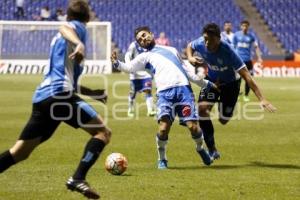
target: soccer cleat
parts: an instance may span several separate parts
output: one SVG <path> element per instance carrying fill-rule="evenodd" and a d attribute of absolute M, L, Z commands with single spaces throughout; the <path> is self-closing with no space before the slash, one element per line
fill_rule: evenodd
<path fill-rule="evenodd" d="M 210 157 L 214 159 L 214 160 L 219 159 L 220 159 L 220 153 L 216 150 L 212 151 L 209 151 L 209 153 Z"/>
<path fill-rule="evenodd" d="M 249 102 L 250 100 L 251 99 L 247 96 L 243 96 L 243 101 L 245 102 Z"/>
<path fill-rule="evenodd" d="M 156 111 L 152 110 L 153 111 L 148 111 L 147 114 L 147 116 L 152 117 L 156 115 Z"/>
<path fill-rule="evenodd" d="M 158 163 L 158 169 L 167 169 L 168 167 L 168 161 L 166 160 L 159 160 Z"/>
<path fill-rule="evenodd" d="M 203 163 L 206 165 L 211 165 L 213 163 L 213 159 L 211 158 L 209 154 L 205 149 L 201 149 L 200 151 L 197 151 L 202 159 Z"/>
<path fill-rule="evenodd" d="M 97 192 L 92 189 L 91 188 L 88 183 L 84 180 L 74 180 L 73 177 L 70 177 L 67 182 L 66 184 L 67 188 L 68 189 L 72 191 L 76 191 L 82 194 L 89 199 L 99 199 L 100 197 L 100 196 Z"/>
<path fill-rule="evenodd" d="M 128 117 L 134 117 L 134 110 L 130 108 L 129 107 L 127 114 Z"/>

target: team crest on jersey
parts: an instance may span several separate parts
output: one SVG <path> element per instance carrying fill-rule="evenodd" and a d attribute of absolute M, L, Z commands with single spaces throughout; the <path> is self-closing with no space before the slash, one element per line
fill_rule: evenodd
<path fill-rule="evenodd" d="M 217 62 L 222 65 L 223 64 L 223 60 L 219 58 L 217 58 Z"/>
<path fill-rule="evenodd" d="M 186 117 L 191 115 L 191 107 L 188 105 L 184 106 L 184 108 L 182 109 L 182 113 L 183 117 Z"/>

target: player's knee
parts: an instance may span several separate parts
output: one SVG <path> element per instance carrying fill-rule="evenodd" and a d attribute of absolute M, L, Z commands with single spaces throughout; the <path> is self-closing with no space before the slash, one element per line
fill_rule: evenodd
<path fill-rule="evenodd" d="M 197 123 L 192 123 L 187 125 L 188 128 L 192 134 L 199 133 L 200 129 Z"/>
<path fill-rule="evenodd" d="M 109 143 L 112 135 L 112 133 L 111 129 L 110 129 L 106 127 L 105 128 L 98 131 L 97 132 L 93 137 L 97 138 L 103 141 L 107 144 Z"/>
<path fill-rule="evenodd" d="M 209 109 L 208 108 L 199 106 L 198 113 L 199 111 L 199 116 L 204 117 L 209 117 Z"/>
<path fill-rule="evenodd" d="M 168 131 L 164 129 L 163 129 L 161 130 L 160 130 L 158 134 L 160 139 L 165 140 L 169 139 L 168 138 Z"/>

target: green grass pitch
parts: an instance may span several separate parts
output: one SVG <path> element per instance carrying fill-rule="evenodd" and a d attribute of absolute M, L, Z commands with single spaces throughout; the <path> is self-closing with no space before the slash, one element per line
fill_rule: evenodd
<path fill-rule="evenodd" d="M 178 125 L 177 120 L 171 129 L 168 147 L 168 157 L 170 169 L 162 171 L 157 169 L 157 156 L 155 138 L 157 127 L 155 119 L 146 117 L 146 107 L 142 95 L 138 95 L 139 115 L 136 119 L 126 119 L 128 84 L 128 76 L 124 74 L 115 74 L 106 76 L 86 76 L 82 77 L 82 83 L 93 88 L 107 88 L 110 97 L 106 108 L 100 103 L 87 99 L 107 120 L 108 125 L 113 131 L 112 140 L 88 175 L 88 180 L 95 189 L 101 193 L 102 200 L 177 200 L 222 199 L 248 199 L 293 200 L 300 199 L 300 78 L 283 79 L 275 78 L 264 79 L 260 78 L 256 79 L 267 97 L 278 109 L 276 114 L 258 112 L 258 107 L 254 105 L 247 106 L 240 100 L 238 105 L 235 118 L 225 126 L 220 125 L 215 117 L 214 121 L 216 140 L 222 159 L 215 161 L 211 167 L 204 166 L 195 151 L 194 144 L 187 129 Z M 17 165 L 0 175 L 0 200 L 72 200 L 85 199 L 80 194 L 67 191 L 64 184 L 67 179 L 75 170 L 89 135 L 81 130 L 76 130 L 62 123 L 52 138 L 35 150 L 28 160 Z M 34 90 L 41 81 L 42 76 L 34 75 L 0 75 L 0 152 L 4 151 L 14 144 L 27 120 L 31 111 L 31 98 Z M 104 170 L 104 160 L 111 152 L 121 152 L 128 158 L 129 164 L 128 170 L 121 176 L 113 176 Z M 193 85 L 196 96 L 200 89 Z M 257 98 L 251 93 L 252 104 Z M 260 117 L 264 119 L 258 120 L 253 120 Z"/>

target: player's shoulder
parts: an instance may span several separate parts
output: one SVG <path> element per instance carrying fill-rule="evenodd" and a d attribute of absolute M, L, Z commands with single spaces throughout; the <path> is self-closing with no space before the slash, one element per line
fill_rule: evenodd
<path fill-rule="evenodd" d="M 242 34 L 242 33 L 241 29 L 240 31 L 236 31 L 234 34 L 234 36 L 238 36 Z"/>
<path fill-rule="evenodd" d="M 221 52 L 224 56 L 229 57 L 231 56 L 229 55 L 236 54 L 235 51 L 231 45 L 226 42 L 221 40 L 220 42 L 220 46 Z"/>
<path fill-rule="evenodd" d="M 256 38 L 255 33 L 251 31 L 251 32 L 248 33 L 249 36 L 254 39 Z"/>
<path fill-rule="evenodd" d="M 200 44 L 204 44 L 204 38 L 205 37 L 201 36 L 192 41 L 195 42 L 196 42 Z"/>
<path fill-rule="evenodd" d="M 81 22 L 76 20 L 71 20 L 73 21 L 70 21 L 66 24 L 69 26 L 75 29 L 77 28 L 81 28 L 85 29 L 85 24 Z"/>
<path fill-rule="evenodd" d="M 193 40 L 191 43 L 192 48 L 197 49 L 197 50 L 202 49 L 200 48 L 205 46 L 204 38 L 205 37 L 201 36 L 198 38 Z"/>

